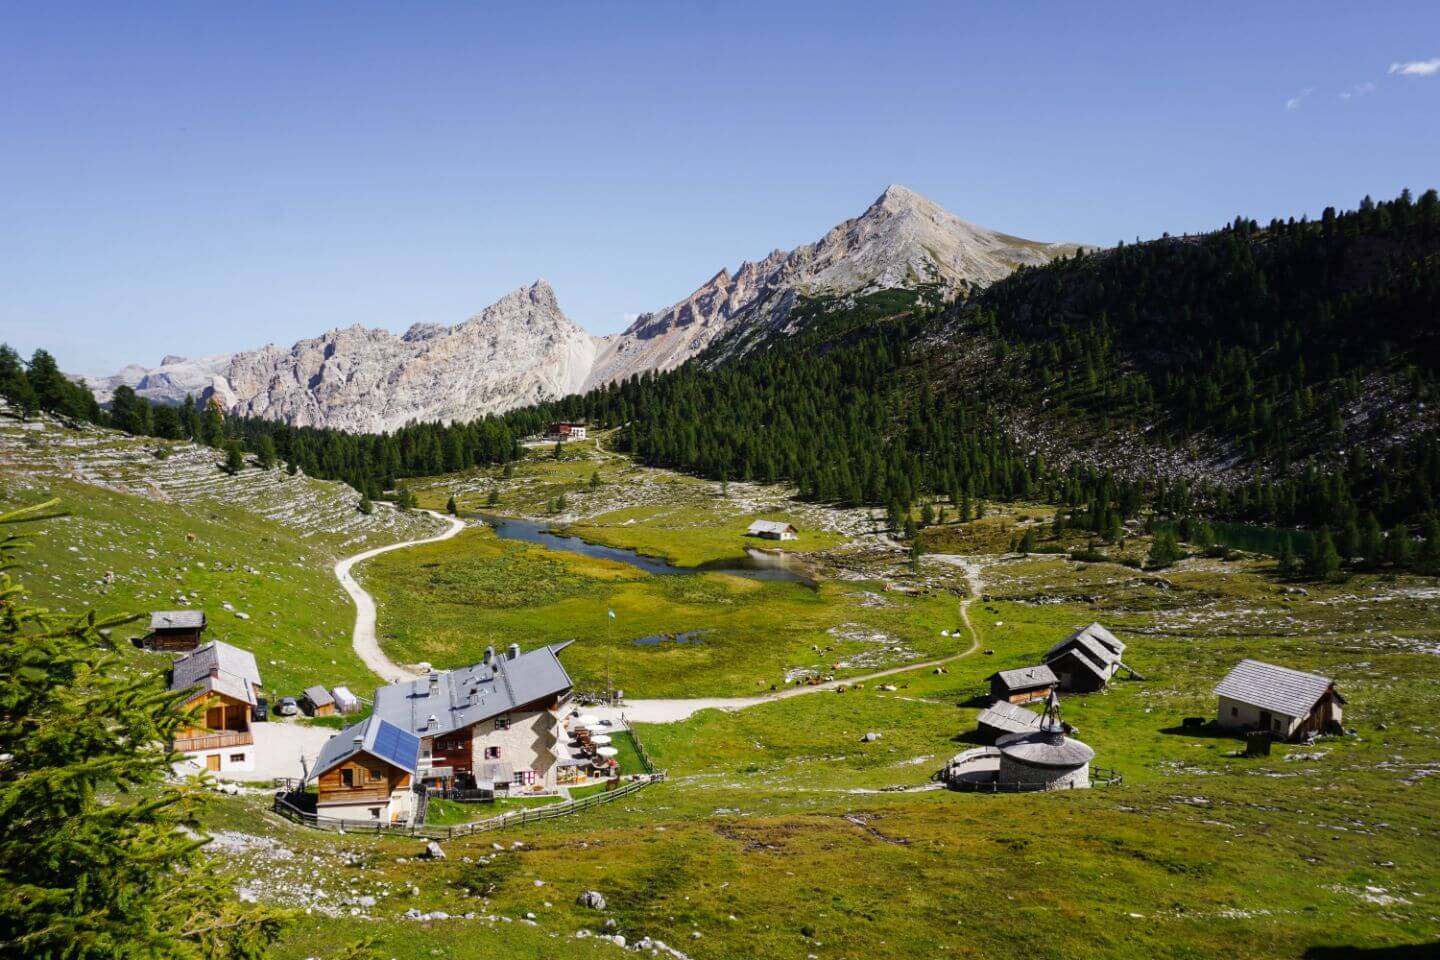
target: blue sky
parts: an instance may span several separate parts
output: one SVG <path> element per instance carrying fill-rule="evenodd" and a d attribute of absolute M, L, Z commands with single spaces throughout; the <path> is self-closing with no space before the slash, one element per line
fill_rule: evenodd
<path fill-rule="evenodd" d="M 244 3 L 35 3 L 0 7 L 0 337 L 26 352 L 47 345 L 72 372 L 107 373 L 126 363 L 284 343 L 352 322 L 401 330 L 416 322 L 455 323 L 537 276 L 551 281 L 568 315 L 597 334 L 623 328 L 627 316 L 678 300 L 721 267 L 807 241 L 862 209 L 891 181 L 906 184 L 969 220 L 1032 238 L 1100 243 L 1217 226 L 1240 212 L 1264 220 L 1440 184 L 1440 4 L 1011 4 L 913 3 L 546 4 Z"/>

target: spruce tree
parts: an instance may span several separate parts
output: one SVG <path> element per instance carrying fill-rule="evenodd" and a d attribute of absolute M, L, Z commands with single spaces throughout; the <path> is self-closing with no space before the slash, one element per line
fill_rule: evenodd
<path fill-rule="evenodd" d="M 13 562 L 25 544 L 21 537 L 0 539 L 0 793 L 0 956 L 84 960 L 186 958 L 262 958 L 280 931 L 285 916 L 269 908 L 242 903 L 200 852 L 206 840 L 194 831 L 203 794 L 170 781 L 171 756 L 162 747 L 182 725 L 183 713 L 157 673 L 124 669 L 108 634 L 135 617 L 54 616 L 28 603 L 23 586 L 12 579 Z M 0 515 L 0 526 L 41 519 L 53 502 Z"/>
<path fill-rule="evenodd" d="M 232 440 L 225 443 L 225 451 L 226 457 L 224 469 L 233 476 L 243 470 L 245 464 L 243 452 L 238 441 Z"/>
<path fill-rule="evenodd" d="M 1328 528 L 1322 528 L 1312 539 L 1311 551 L 1306 563 L 1306 573 L 1316 579 L 1331 579 L 1338 574 L 1342 562 Z"/>
<path fill-rule="evenodd" d="M 452 493 L 447 500 L 446 509 L 447 513 L 453 516 L 458 514 L 458 505 L 455 497 Z"/>

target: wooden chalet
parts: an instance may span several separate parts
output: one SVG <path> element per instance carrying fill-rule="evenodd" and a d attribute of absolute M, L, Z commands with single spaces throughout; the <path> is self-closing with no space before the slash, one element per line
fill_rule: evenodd
<path fill-rule="evenodd" d="M 1275 739 L 1293 741 L 1305 739 L 1311 736 L 1341 730 L 1344 701 L 1331 678 L 1247 659 L 1237 664 L 1215 689 L 1218 698 L 1217 723 L 1221 727 L 1240 731 L 1257 730 L 1269 731 Z"/>
<path fill-rule="evenodd" d="M 150 619 L 150 632 L 145 639 L 144 645 L 156 650 L 167 651 L 187 651 L 196 649 L 201 644 L 201 637 L 207 625 L 206 616 L 202 610 L 154 611 Z"/>
<path fill-rule="evenodd" d="M 414 788 L 420 749 L 419 738 L 373 715 L 331 738 L 322 749 L 306 781 L 316 785 L 316 816 L 325 819 L 377 821 L 387 823 L 410 823 L 416 816 L 420 805 Z"/>
<path fill-rule="evenodd" d="M 544 439 L 559 442 L 586 440 L 587 428 L 585 424 L 564 421 L 551 423 L 547 426 Z"/>
<path fill-rule="evenodd" d="M 1046 699 L 1058 685 L 1058 678 L 1048 665 L 1042 664 L 996 672 L 988 677 L 991 695 L 997 700 L 1017 704 Z"/>
<path fill-rule="evenodd" d="M 183 697 L 183 703 L 191 712 L 195 720 L 178 731 L 172 743 L 172 750 L 186 755 L 212 772 L 248 771 L 254 768 L 254 740 L 250 725 L 253 710 L 257 704 L 262 685 L 253 654 L 219 641 L 211 641 L 177 660 L 171 670 L 170 689 Z"/>

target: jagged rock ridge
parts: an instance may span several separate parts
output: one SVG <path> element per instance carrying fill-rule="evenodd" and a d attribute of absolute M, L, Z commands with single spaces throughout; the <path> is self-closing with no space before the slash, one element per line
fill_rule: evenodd
<path fill-rule="evenodd" d="M 835 226 L 822 239 L 789 252 L 777 250 L 758 262 L 743 262 L 733 275 L 723 270 L 685 299 L 661 311 L 641 315 L 626 332 L 607 339 L 586 386 L 601 385 L 646 370 L 676 367 L 737 328 L 754 324 L 781 325 L 799 296 L 844 295 L 864 290 L 915 286 L 928 282 L 953 289 L 965 285 L 989 285 L 1023 264 L 1037 265 L 1075 249 L 1074 245 L 1042 243 L 1010 236 L 966 222 L 906 187 L 892 185 L 860 216 Z"/>
<path fill-rule="evenodd" d="M 517 290 L 458 326 L 416 325 L 402 335 L 358 326 L 333 330 L 285 349 L 277 346 L 192 360 L 168 355 L 154 370 L 131 364 L 114 376 L 88 382 L 103 401 L 123 382 L 153 400 L 180 402 L 188 393 L 202 399 L 215 398 L 233 413 L 356 431 L 391 430 L 411 420 L 462 420 L 559 397 L 645 371 L 672 369 L 734 330 L 753 325 L 781 326 L 800 297 L 932 284 L 941 290 L 992 283 L 1024 264 L 1038 264 L 1075 247 L 1020 239 L 968 223 L 907 188 L 892 185 L 860 216 L 837 225 L 816 242 L 719 272 L 687 298 L 661 311 L 643 314 L 623 333 L 601 339 L 590 335 L 564 315 L 550 286 L 542 280 Z"/>

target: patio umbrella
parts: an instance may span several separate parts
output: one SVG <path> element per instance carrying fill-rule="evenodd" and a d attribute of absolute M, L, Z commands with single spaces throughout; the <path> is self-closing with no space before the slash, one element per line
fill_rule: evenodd
<path fill-rule="evenodd" d="M 595 725 L 599 722 L 599 718 L 592 714 L 584 714 L 574 719 L 574 725 L 584 727 L 589 727 Z"/>
<path fill-rule="evenodd" d="M 611 743 L 612 739 L 609 735 L 601 734 L 591 736 L 591 744 L 598 746 L 603 746 Z"/>
<path fill-rule="evenodd" d="M 618 755 L 619 751 L 615 748 L 610 746 L 602 746 L 595 751 L 600 756 L 607 759 L 613 758 Z"/>

